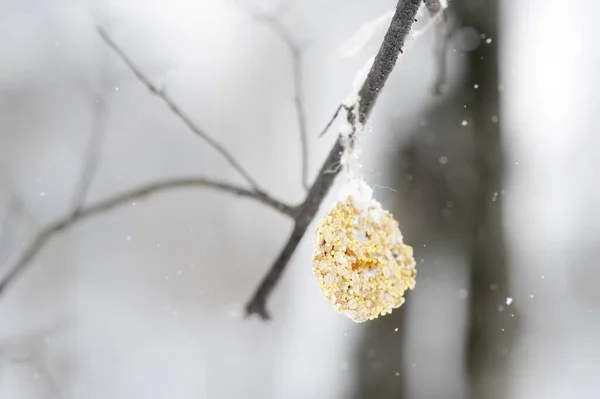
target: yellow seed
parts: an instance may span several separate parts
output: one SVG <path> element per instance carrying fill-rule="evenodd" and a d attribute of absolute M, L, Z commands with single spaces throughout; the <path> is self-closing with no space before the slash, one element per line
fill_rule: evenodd
<path fill-rule="evenodd" d="M 402 236 L 391 214 L 379 208 L 373 207 L 361 212 L 355 206 L 350 196 L 346 200 L 336 203 L 334 207 L 318 224 L 314 242 L 313 268 L 323 294 L 334 308 L 357 322 L 373 319 L 381 315 L 388 314 L 403 303 L 405 290 L 414 288 L 416 271 L 411 247 L 403 244 Z M 378 223 L 373 220 L 371 208 L 378 214 Z M 394 256 L 390 254 L 401 254 L 404 256 Z M 336 249 L 332 250 L 331 243 Z"/>

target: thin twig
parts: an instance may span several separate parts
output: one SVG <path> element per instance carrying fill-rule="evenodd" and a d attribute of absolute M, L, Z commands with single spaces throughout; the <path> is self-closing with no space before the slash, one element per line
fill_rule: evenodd
<path fill-rule="evenodd" d="M 19 274 L 23 272 L 30 263 L 51 238 L 80 222 L 96 215 L 104 213 L 120 206 L 151 195 L 176 189 L 189 188 L 211 188 L 242 197 L 253 199 L 294 219 L 296 215 L 296 209 L 267 195 L 226 183 L 204 178 L 190 177 L 160 181 L 148 184 L 113 196 L 109 198 L 81 208 L 77 213 L 70 213 L 64 217 L 50 224 L 41 230 L 8 272 L 0 279 L 0 296 Z"/>
<path fill-rule="evenodd" d="M 78 217 L 88 217 L 106 211 L 135 199 L 137 199 L 157 193 L 174 189 L 187 188 L 209 188 L 235 195 L 256 200 L 265 205 L 282 213 L 287 216 L 294 217 L 296 212 L 294 207 L 286 204 L 267 195 L 243 188 L 229 183 L 225 183 L 210 179 L 197 177 L 191 177 L 189 178 L 169 179 L 148 184 L 112 197 L 85 208 Z"/>
<path fill-rule="evenodd" d="M 133 62 L 124 52 L 112 39 L 102 27 L 97 27 L 98 33 L 105 42 L 122 60 L 134 74 L 152 93 L 165 102 L 175 115 L 181 119 L 193 133 L 200 137 L 208 144 L 225 158 L 230 165 L 246 180 L 255 191 L 261 192 L 260 187 L 241 164 L 234 158 L 224 146 L 198 127 L 192 122 L 191 118 L 186 115 L 164 91 L 159 89 L 137 68 Z"/>
<path fill-rule="evenodd" d="M 95 101 L 91 133 L 90 137 L 84 158 L 84 162 L 80 178 L 75 189 L 72 208 L 73 213 L 79 212 L 86 198 L 87 194 L 96 174 L 103 144 L 106 134 L 108 118 L 109 95 L 100 95 Z M 104 84 L 102 84 L 100 90 L 104 90 Z"/>
<path fill-rule="evenodd" d="M 2 266 L 6 260 L 10 257 L 12 244 L 15 234 L 16 229 L 14 225 L 16 224 L 21 212 L 23 205 L 19 198 L 14 195 L 9 201 L 0 229 L 0 266 Z"/>
<path fill-rule="evenodd" d="M 344 108 L 348 113 L 350 110 L 346 105 L 342 103 L 338 107 L 325 127 L 322 131 L 319 136 L 320 137 L 324 136 L 338 116 L 340 111 Z"/>
<path fill-rule="evenodd" d="M 252 14 L 255 19 L 270 29 L 286 46 L 290 53 L 292 61 L 293 82 L 294 90 L 294 103 L 299 129 L 301 143 L 302 173 L 302 184 L 307 192 L 309 188 L 308 177 L 308 138 L 306 117 L 306 113 L 303 99 L 304 97 L 303 91 L 304 83 L 302 68 L 302 48 L 294 39 L 292 33 L 276 18 L 261 14 Z"/>
<path fill-rule="evenodd" d="M 304 202 L 299 208 L 295 220 L 295 225 L 291 235 L 277 259 L 267 273 L 250 299 L 246 306 L 246 315 L 256 314 L 265 320 L 269 319 L 269 315 L 266 309 L 266 301 L 279 280 L 284 270 L 334 182 L 339 170 L 332 170 L 331 166 L 340 163 L 343 147 L 339 136 L 323 165 L 317 178 L 310 189 Z M 367 77 L 358 94 L 360 99 L 359 110 L 359 122 L 364 125 L 369 116 L 384 85 L 394 66 L 409 33 L 422 0 L 400 0 L 396 6 L 396 10 L 382 44 Z M 354 122 L 354 117 L 350 112 L 348 118 L 350 122 Z"/>
<path fill-rule="evenodd" d="M 308 138 L 305 108 L 303 104 L 303 87 L 302 60 L 299 48 L 292 51 L 294 83 L 295 92 L 294 101 L 299 127 L 301 142 L 302 166 L 302 184 L 307 192 L 309 188 L 308 175 Z"/>

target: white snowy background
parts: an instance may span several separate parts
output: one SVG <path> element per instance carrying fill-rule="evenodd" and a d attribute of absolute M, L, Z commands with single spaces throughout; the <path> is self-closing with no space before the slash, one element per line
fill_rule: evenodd
<path fill-rule="evenodd" d="M 310 270 L 311 238 L 305 237 L 270 301 L 271 323 L 243 318 L 243 306 L 287 238 L 292 222 L 259 204 L 208 190 L 181 190 L 151 197 L 83 222 L 52 240 L 12 288 L 0 298 L 0 398 L 306 398 L 347 398 L 354 387 L 352 354 L 366 325 L 357 325 L 333 312 L 321 297 Z M 168 92 L 196 123 L 227 146 L 269 192 L 295 204 L 301 200 L 299 135 L 294 114 L 290 57 L 285 45 L 243 11 L 247 6 L 277 9 L 277 1 L 164 0 L 82 1 L 1 0 L 0 7 L 0 208 L 3 212 L 11 196 L 17 194 L 25 205 L 10 258 L 0 266 L 2 273 L 38 229 L 67 211 L 92 125 L 93 103 L 101 91 L 109 92 L 109 121 L 99 172 L 88 197 L 93 200 L 160 178 L 196 175 L 243 183 L 227 163 L 190 131 L 142 85 L 96 35 L 95 24 L 100 23 L 148 76 Z M 597 127 L 600 54 L 597 3 L 590 0 L 573 1 L 505 0 L 502 5 L 502 45 L 503 123 L 508 159 L 504 202 L 512 272 L 512 305 L 518 306 L 523 321 L 518 341 L 511 355 L 510 389 L 514 398 L 598 398 L 600 390 L 600 292 L 597 288 L 600 227 L 597 152 L 600 148 Z M 333 132 L 320 140 L 317 136 L 337 105 L 349 92 L 354 75 L 376 51 L 383 31 L 349 58 L 338 50 L 362 25 L 394 7 L 394 0 L 307 0 L 290 2 L 282 21 L 306 47 L 304 66 L 310 152 L 310 173 L 313 178 L 336 136 Z M 408 377 L 414 398 L 438 397 L 443 392 L 460 392 L 465 309 L 465 276 L 441 273 L 438 279 L 418 282 L 408 321 L 406 363 L 412 366 Z M 402 140 L 383 129 L 392 117 L 408 125 L 416 123 L 415 115 L 429 100 L 434 73 L 431 30 L 409 43 L 391 78 L 366 138 L 365 167 L 374 184 L 386 185 L 385 163 Z M 419 346 L 431 346 L 436 368 L 420 368 Z"/>

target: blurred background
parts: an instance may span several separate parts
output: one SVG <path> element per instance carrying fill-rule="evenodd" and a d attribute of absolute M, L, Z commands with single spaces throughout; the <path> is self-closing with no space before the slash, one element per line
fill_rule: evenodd
<path fill-rule="evenodd" d="M 446 13 L 449 35 L 443 58 L 439 54 L 440 32 L 424 8 L 370 119 L 365 138 L 364 173 L 378 200 L 398 218 L 407 243 L 414 246 L 418 272 L 416 289 L 408 294 L 406 304 L 391 315 L 358 325 L 333 311 L 322 298 L 311 270 L 312 225 L 267 304 L 273 319 L 244 318 L 244 305 L 288 238 L 293 221 L 260 204 L 207 189 L 173 190 L 135 201 L 87 219 L 51 238 L 17 281 L 0 296 L 0 398 L 424 398 L 600 398 L 600 292 L 597 288 L 600 229 L 600 192 L 596 178 L 600 140 L 594 125 L 600 106 L 598 98 L 600 56 L 597 2 L 590 0 L 452 0 Z M 299 127 L 295 112 L 292 58 L 288 47 L 253 12 L 274 16 L 301 46 L 302 98 L 306 111 L 311 182 L 336 138 L 336 124 L 323 139 L 318 135 L 350 89 L 357 71 L 377 52 L 387 25 L 368 24 L 396 7 L 394 0 L 132 0 L 82 1 L 0 0 L 0 274 L 5 274 L 40 230 L 69 211 L 92 136 L 97 138 L 97 173 L 84 203 L 92 203 L 146 183 L 185 176 L 202 176 L 245 184 L 227 162 L 188 129 L 159 98 L 153 95 L 95 32 L 99 24 L 155 86 L 164 89 L 198 126 L 225 145 L 270 194 L 294 205 L 303 200 Z M 318 215 L 322 215 L 343 183 L 341 175 Z M 355 36 L 364 37 L 365 23 L 374 35 L 358 47 Z M 101 140 L 92 134 L 99 124 L 106 124 Z M 448 63 L 440 83 L 440 60 Z"/>

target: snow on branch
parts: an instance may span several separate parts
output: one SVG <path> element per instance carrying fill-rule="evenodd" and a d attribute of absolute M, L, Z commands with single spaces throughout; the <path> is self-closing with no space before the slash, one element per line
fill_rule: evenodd
<path fill-rule="evenodd" d="M 339 48 L 340 54 L 344 57 L 349 57 L 354 55 L 367 45 L 372 37 L 378 32 L 384 30 L 393 17 L 395 10 L 391 9 L 380 16 L 362 25 L 354 35 Z"/>

